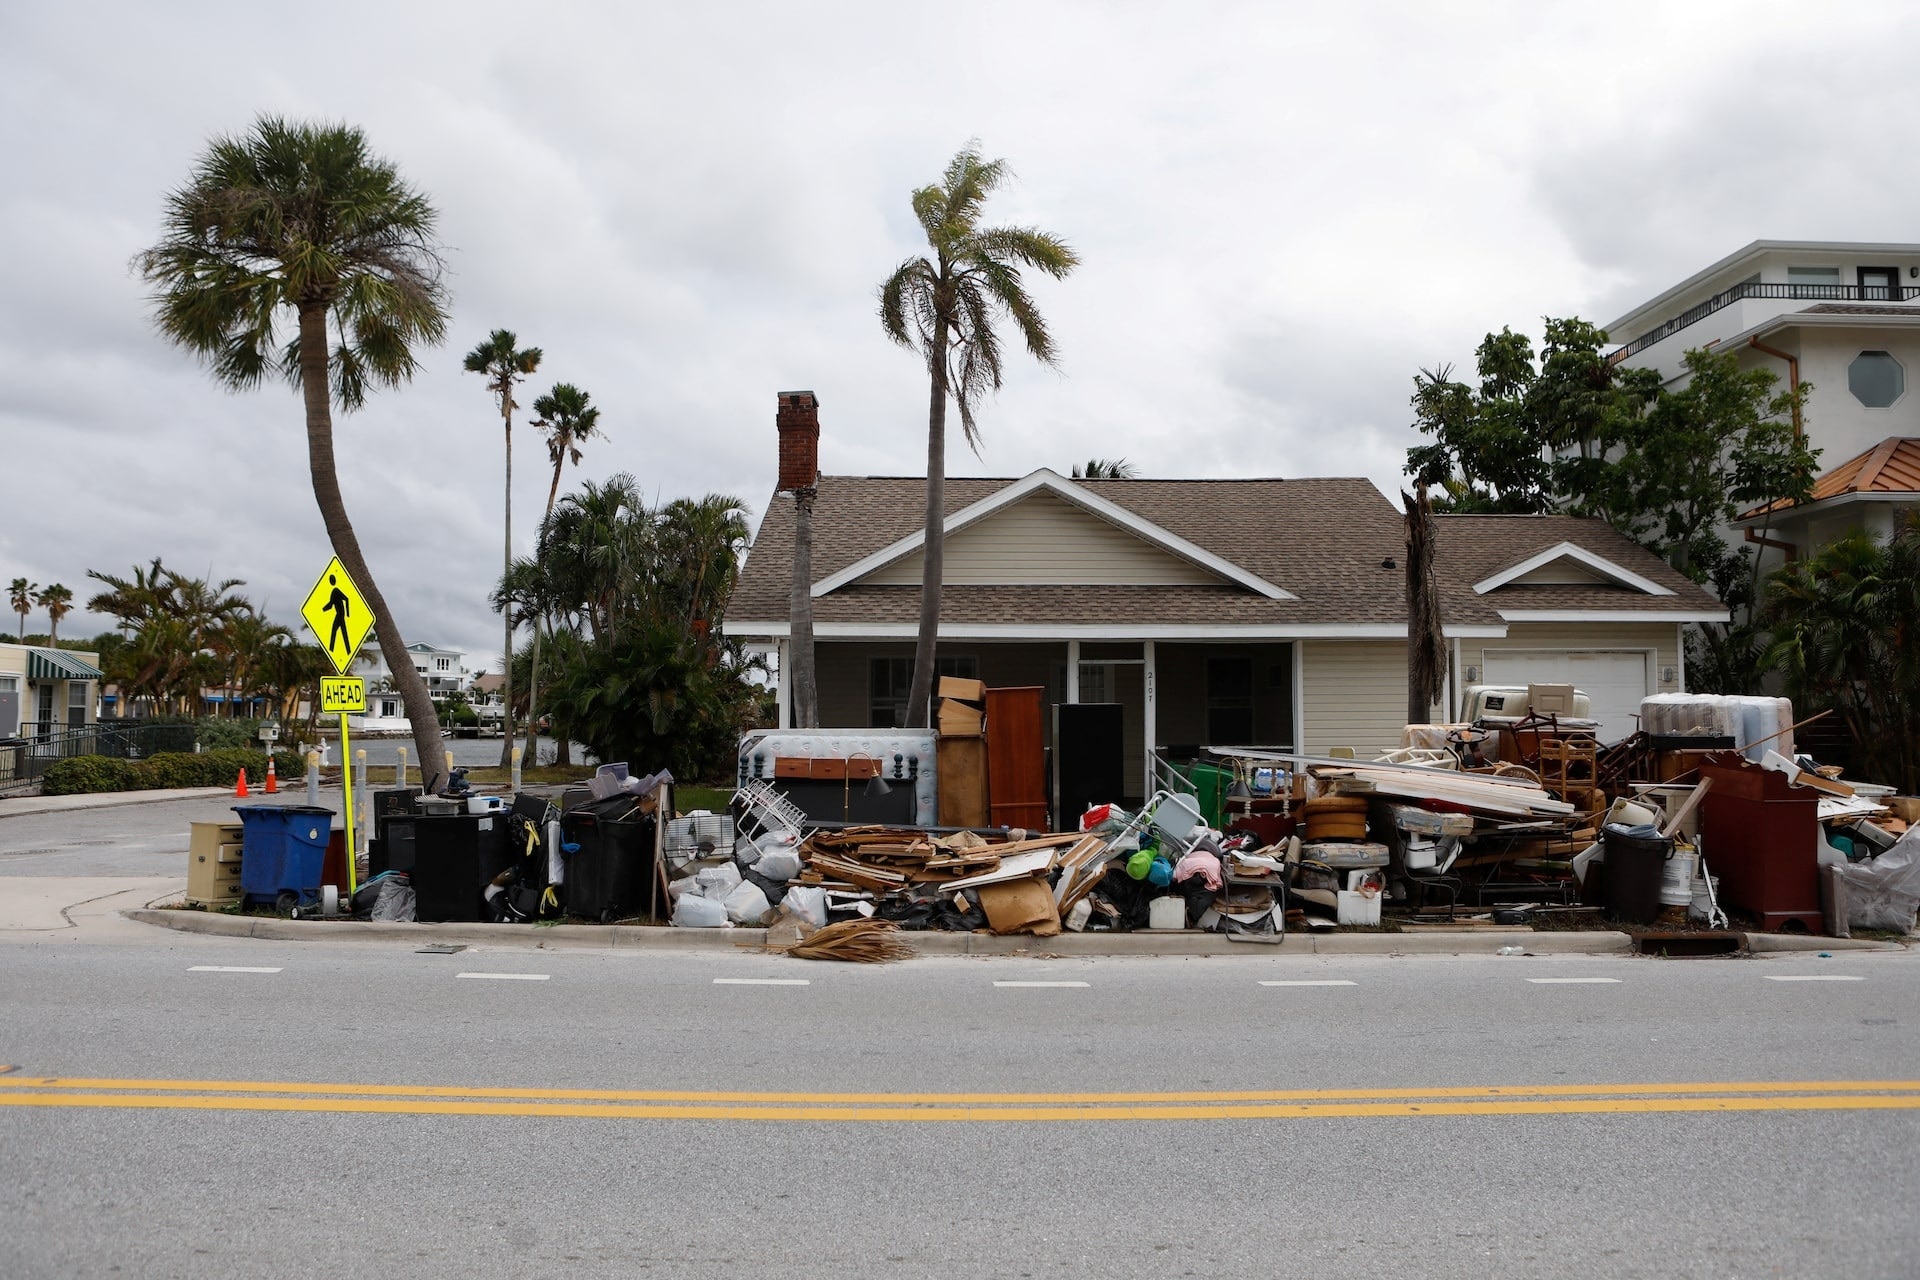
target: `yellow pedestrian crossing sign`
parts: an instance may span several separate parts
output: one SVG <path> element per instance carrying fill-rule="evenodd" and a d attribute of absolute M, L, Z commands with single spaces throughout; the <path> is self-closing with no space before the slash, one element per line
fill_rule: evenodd
<path fill-rule="evenodd" d="M 343 676 L 347 674 L 356 655 L 373 624 L 371 612 L 358 588 L 336 555 L 320 576 L 301 610 L 303 617 L 324 649 L 331 664 Z"/>
<path fill-rule="evenodd" d="M 364 713 L 366 709 L 366 683 L 364 679 L 349 677 L 326 677 L 321 680 L 321 712 L 326 713 Z"/>

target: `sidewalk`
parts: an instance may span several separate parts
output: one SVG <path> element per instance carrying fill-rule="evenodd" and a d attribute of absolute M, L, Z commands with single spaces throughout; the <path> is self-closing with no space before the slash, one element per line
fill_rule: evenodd
<path fill-rule="evenodd" d="M 0 819 L 49 813 L 81 811 L 144 804 L 155 804 L 233 795 L 233 787 L 210 787 L 47 796 L 34 796 L 0 799 Z M 245 804 L 304 804 L 306 795 L 305 782 L 282 784 L 277 794 L 266 795 L 260 785 L 254 785 Z M 330 791 L 337 795 L 341 789 L 338 784 L 320 786 L 322 795 Z"/>

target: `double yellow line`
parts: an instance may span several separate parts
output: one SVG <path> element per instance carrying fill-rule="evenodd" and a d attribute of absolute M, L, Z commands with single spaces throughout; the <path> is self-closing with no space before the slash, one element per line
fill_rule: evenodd
<path fill-rule="evenodd" d="M 0 1074 L 0 1107 L 31 1107 L 678 1120 L 929 1122 L 977 1121 L 1022 1122 L 1552 1115 L 1889 1110 L 1920 1109 L 1920 1081 L 1673 1082 L 1632 1084 L 1122 1093 L 807 1093 L 488 1088 L 449 1086 L 49 1077 Z"/>

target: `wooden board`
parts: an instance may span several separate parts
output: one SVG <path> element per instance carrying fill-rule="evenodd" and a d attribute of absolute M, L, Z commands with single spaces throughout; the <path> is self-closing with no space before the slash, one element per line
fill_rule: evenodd
<path fill-rule="evenodd" d="M 942 826 L 981 827 L 988 825 L 990 817 L 987 743 L 984 737 L 959 737 L 941 736 L 936 743 L 937 777 L 937 820 Z"/>

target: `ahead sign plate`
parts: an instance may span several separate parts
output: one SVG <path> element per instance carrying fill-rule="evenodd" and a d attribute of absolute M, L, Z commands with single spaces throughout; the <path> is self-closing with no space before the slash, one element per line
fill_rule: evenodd
<path fill-rule="evenodd" d="M 321 712 L 326 713 L 364 713 L 366 709 L 365 691 L 366 687 L 364 679 L 349 677 L 326 677 L 321 680 Z"/>

